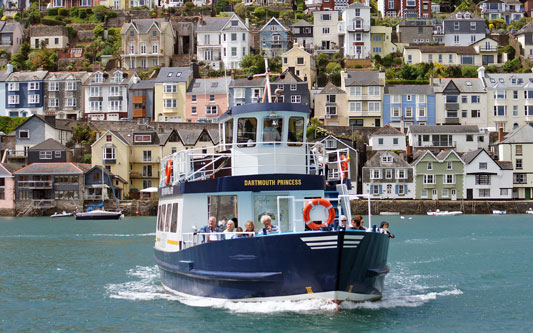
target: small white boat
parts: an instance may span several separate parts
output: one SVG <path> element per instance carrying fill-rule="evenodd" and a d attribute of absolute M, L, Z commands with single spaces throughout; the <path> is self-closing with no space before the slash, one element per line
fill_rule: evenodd
<path fill-rule="evenodd" d="M 454 216 L 463 214 L 463 212 L 459 211 L 441 211 L 438 209 L 435 211 L 429 211 L 428 210 L 427 215 L 432 216 Z"/>
<path fill-rule="evenodd" d="M 530 208 L 524 213 L 529 214 L 533 214 L 533 209 L 531 208 Z"/>
<path fill-rule="evenodd" d="M 75 214 L 73 213 L 68 213 L 65 211 L 61 212 L 63 213 L 57 213 L 57 212 L 50 216 L 52 218 L 67 217 L 72 216 Z"/>
<path fill-rule="evenodd" d="M 385 216 L 397 216 L 401 214 L 398 212 L 380 212 L 380 215 Z"/>
<path fill-rule="evenodd" d="M 494 215 L 506 215 L 506 210 L 493 210 L 492 213 Z"/>

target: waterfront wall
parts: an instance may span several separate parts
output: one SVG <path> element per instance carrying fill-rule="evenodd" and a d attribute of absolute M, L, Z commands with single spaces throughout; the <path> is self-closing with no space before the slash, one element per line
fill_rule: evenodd
<path fill-rule="evenodd" d="M 17 201 L 15 209 L 7 210 L 0 210 L 0 216 L 49 216 L 57 212 L 67 211 L 65 212 L 85 211 L 88 204 L 93 203 L 94 202 L 86 202 L 82 208 L 81 202 L 65 201 L 56 201 L 56 208 L 37 208 L 33 206 L 32 201 Z M 120 203 L 120 208 L 123 212 L 125 216 L 156 216 L 158 202 L 155 200 L 122 200 Z M 105 209 L 110 210 L 116 210 L 117 208 L 114 201 L 110 201 L 105 203 Z"/>
<path fill-rule="evenodd" d="M 457 201 L 445 200 L 372 200 L 372 215 L 378 215 L 382 212 L 398 212 L 403 215 L 425 215 L 429 210 L 434 211 L 438 209 L 441 211 L 461 211 L 466 214 L 492 214 L 492 210 L 506 210 L 508 214 L 524 214 L 530 207 L 533 208 L 533 201 L 527 201 L 523 200 L 519 201 L 510 200 L 506 201 L 473 201 L 461 200 Z M 368 204 L 366 200 L 354 200 L 352 203 L 352 215 L 366 215 L 368 212 Z"/>

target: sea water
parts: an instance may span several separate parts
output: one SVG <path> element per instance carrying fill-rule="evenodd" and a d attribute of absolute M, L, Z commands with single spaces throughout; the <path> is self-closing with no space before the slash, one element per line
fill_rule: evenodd
<path fill-rule="evenodd" d="M 146 331 L 236 331 L 240 332 L 315 331 L 323 332 L 352 331 L 400 331 L 404 332 L 439 331 L 532 331 L 533 267 L 531 256 L 533 248 L 533 215 L 514 215 L 498 216 L 466 215 L 451 217 L 408 216 L 402 217 L 373 217 L 373 224 L 387 219 L 396 238 L 391 239 L 389 257 L 390 272 L 386 278 L 383 299 L 377 302 L 353 304 L 344 302 L 338 312 L 334 305 L 320 301 L 243 303 L 186 299 L 169 294 L 162 289 L 153 256 L 155 217 L 129 217 L 122 221 L 77 221 L 72 218 L 0 218 L 0 331 L 94 331 L 117 332 Z"/>

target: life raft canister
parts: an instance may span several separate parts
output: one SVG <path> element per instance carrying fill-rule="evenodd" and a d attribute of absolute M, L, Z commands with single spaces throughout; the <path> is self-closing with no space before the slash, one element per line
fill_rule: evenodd
<path fill-rule="evenodd" d="M 171 160 L 167 160 L 165 168 L 165 185 L 169 185 L 171 177 L 172 171 L 172 162 Z"/>
<path fill-rule="evenodd" d="M 303 215 L 304 221 L 309 228 L 313 230 L 317 230 L 321 227 L 332 224 L 335 218 L 335 210 L 332 204 L 328 200 L 319 198 L 318 199 L 314 199 L 310 202 L 306 204 L 304 208 Z M 324 206 L 328 210 L 329 216 L 327 222 L 326 220 L 327 225 L 317 224 L 312 222 L 310 216 L 310 212 L 312 208 L 319 205 Z"/>
<path fill-rule="evenodd" d="M 348 166 L 349 156 L 348 158 L 343 154 L 341 154 L 340 159 L 342 174 L 342 178 L 343 180 L 348 178 Z"/>

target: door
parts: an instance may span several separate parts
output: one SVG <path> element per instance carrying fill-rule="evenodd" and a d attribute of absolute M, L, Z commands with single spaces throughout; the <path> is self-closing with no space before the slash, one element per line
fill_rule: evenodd
<path fill-rule="evenodd" d="M 437 189 L 433 189 L 432 192 L 432 199 L 434 200 L 438 200 L 438 191 Z"/>
<path fill-rule="evenodd" d="M 529 188 L 525 188 L 525 198 L 526 200 L 530 200 L 531 198 L 531 189 Z"/>
<path fill-rule="evenodd" d="M 467 200 L 472 200 L 473 198 L 473 189 L 467 189 Z"/>
<path fill-rule="evenodd" d="M 457 196 L 456 189 L 452 189 L 451 192 L 451 199 L 453 200 L 457 200 Z"/>

